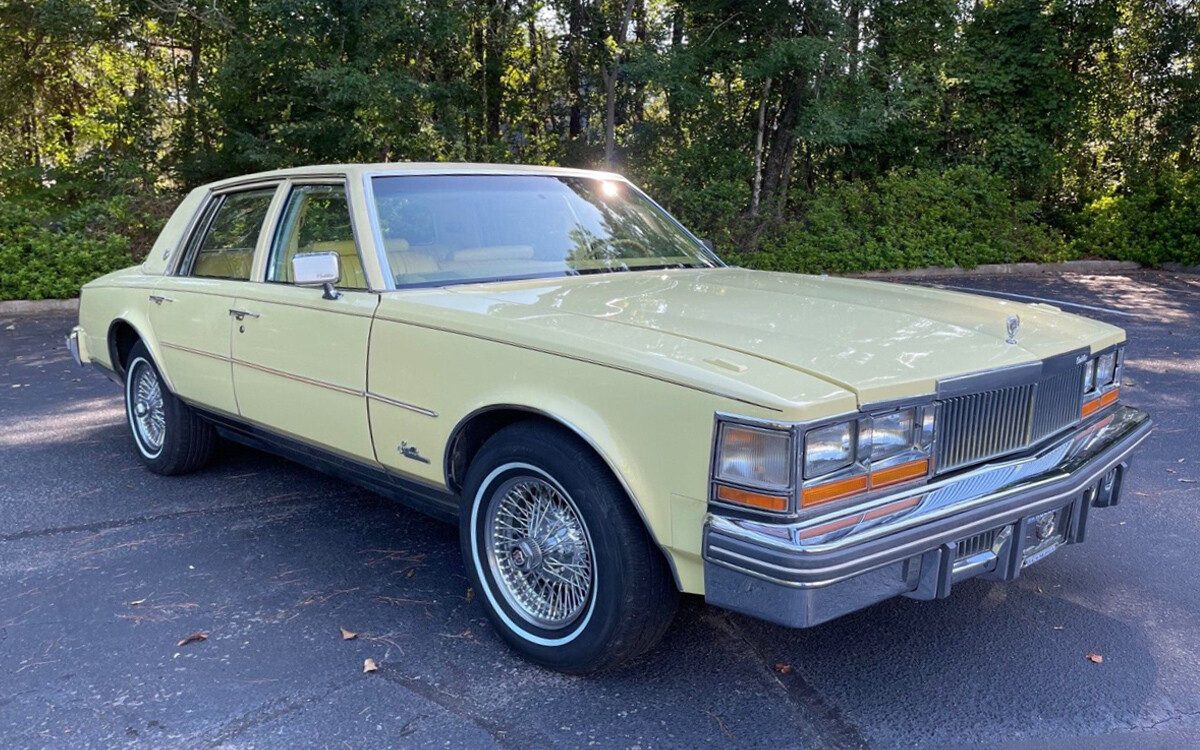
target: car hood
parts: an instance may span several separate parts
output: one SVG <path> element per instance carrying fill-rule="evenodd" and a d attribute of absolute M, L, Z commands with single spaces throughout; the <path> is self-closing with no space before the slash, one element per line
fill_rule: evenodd
<path fill-rule="evenodd" d="M 854 394 L 859 404 L 933 393 L 939 379 L 1030 362 L 1081 348 L 1100 349 L 1125 339 L 1121 329 L 1041 304 L 1032 305 L 968 294 L 884 282 L 720 268 L 716 269 L 622 273 L 459 287 L 458 294 L 482 296 L 500 305 L 506 319 L 563 327 L 562 315 L 606 323 L 615 338 L 643 330 L 709 345 L 728 352 L 725 363 L 735 368 L 748 359 L 767 361 L 822 380 Z M 1008 342 L 1007 319 L 1015 314 L 1021 321 L 1013 343 Z"/>

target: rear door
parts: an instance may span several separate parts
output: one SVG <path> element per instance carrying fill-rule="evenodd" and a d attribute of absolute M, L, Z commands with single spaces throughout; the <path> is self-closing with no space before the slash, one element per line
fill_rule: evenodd
<path fill-rule="evenodd" d="M 231 309 L 243 285 L 250 283 L 254 256 L 278 186 L 273 185 L 223 192 L 212 196 L 194 224 L 176 274 L 164 277 L 150 296 L 150 321 L 161 347 L 162 364 L 177 395 L 193 403 L 227 414 L 237 414 L 230 360 Z"/>
<path fill-rule="evenodd" d="M 367 346 L 378 295 L 369 293 L 349 209 L 345 180 L 291 180 L 285 187 L 286 196 L 266 254 L 263 282 L 243 286 L 235 305 L 232 351 L 234 391 L 244 420 L 364 462 L 376 463 L 367 419 L 366 392 Z M 341 297 L 326 300 L 321 289 L 293 286 L 291 258 L 305 252 L 336 252 L 340 258 L 341 280 L 336 287 Z"/>

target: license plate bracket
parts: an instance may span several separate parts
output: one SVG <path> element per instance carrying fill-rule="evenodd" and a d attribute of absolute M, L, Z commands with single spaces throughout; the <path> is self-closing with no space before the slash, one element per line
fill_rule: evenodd
<path fill-rule="evenodd" d="M 1064 544 L 1069 520 L 1070 505 L 1064 507 L 1034 515 L 1025 519 L 1022 546 L 1022 558 L 1021 567 L 1025 568 L 1046 558 Z"/>

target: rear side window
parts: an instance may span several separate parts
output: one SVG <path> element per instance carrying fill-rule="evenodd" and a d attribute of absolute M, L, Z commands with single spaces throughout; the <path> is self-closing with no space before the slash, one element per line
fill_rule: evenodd
<path fill-rule="evenodd" d="M 195 235 L 189 253 L 191 260 L 187 276 L 249 281 L 256 245 L 275 191 L 273 187 L 229 194 L 221 197 L 210 207 L 206 221 L 202 222 L 200 231 Z"/>

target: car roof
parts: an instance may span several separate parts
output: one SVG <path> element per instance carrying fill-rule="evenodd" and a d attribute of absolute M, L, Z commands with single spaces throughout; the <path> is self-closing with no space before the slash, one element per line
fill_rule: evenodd
<path fill-rule="evenodd" d="M 623 176 L 610 172 L 551 166 L 455 162 L 384 162 L 377 163 L 333 164 L 298 167 L 253 173 L 225 179 L 207 184 L 205 188 L 216 188 L 243 183 L 290 177 L 324 177 L 345 175 L 352 178 L 364 175 L 454 175 L 477 174 L 512 175 L 543 175 L 625 180 Z"/>

